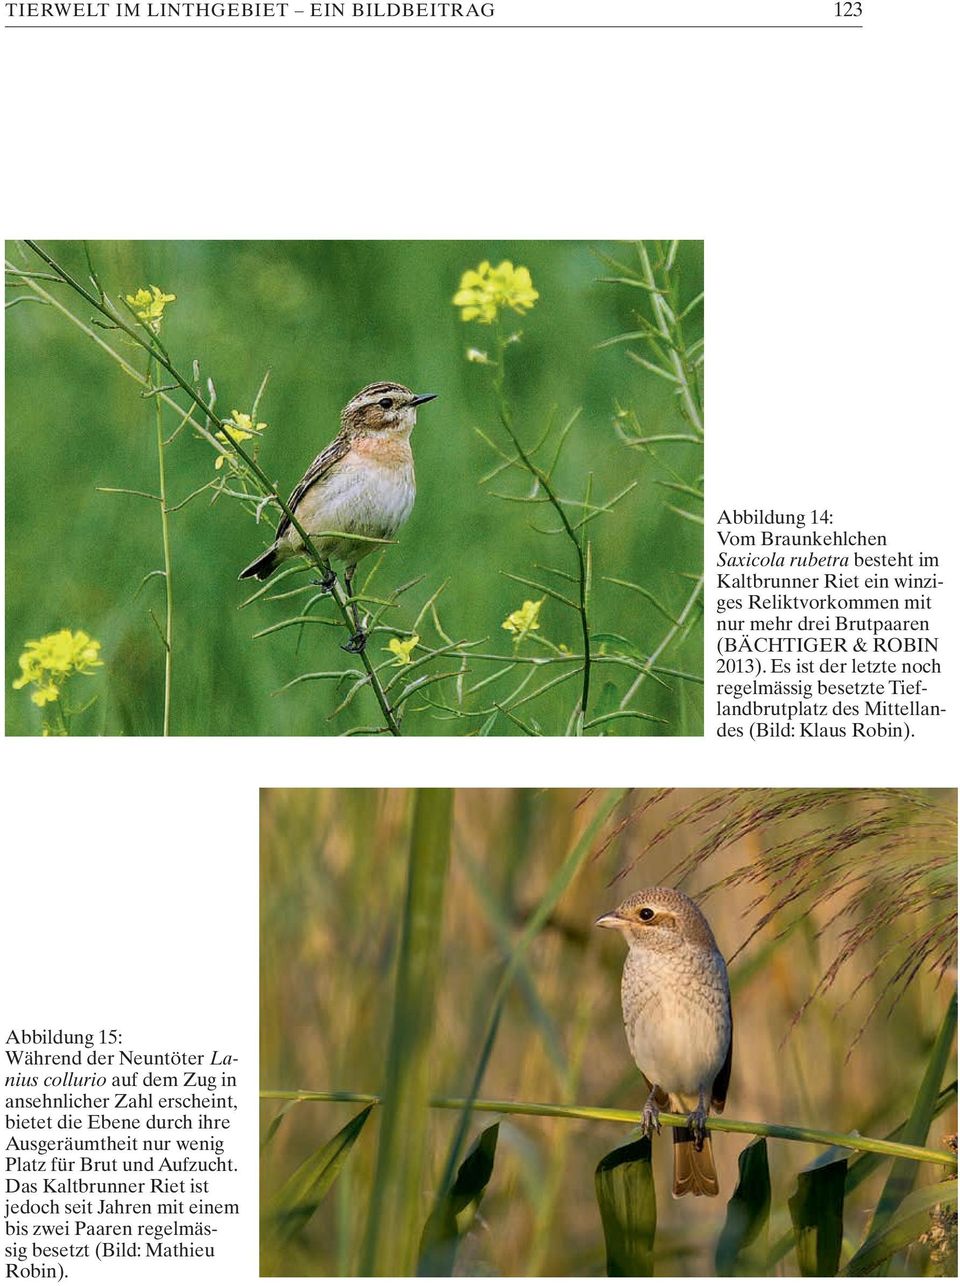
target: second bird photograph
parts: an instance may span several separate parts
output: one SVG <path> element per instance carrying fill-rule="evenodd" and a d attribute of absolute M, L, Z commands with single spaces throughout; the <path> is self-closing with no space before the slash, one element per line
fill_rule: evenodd
<path fill-rule="evenodd" d="M 703 728 L 703 242 L 496 241 L 10 242 L 7 248 L 6 521 L 7 733 L 17 735 L 700 736 Z"/>
<path fill-rule="evenodd" d="M 265 1276 L 950 1276 L 956 1255 L 956 793 L 936 790 L 727 789 L 717 790 L 270 789 L 261 793 L 261 1274 Z"/>

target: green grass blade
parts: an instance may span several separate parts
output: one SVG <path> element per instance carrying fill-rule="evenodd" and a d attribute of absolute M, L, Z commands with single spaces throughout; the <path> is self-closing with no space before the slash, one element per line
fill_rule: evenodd
<path fill-rule="evenodd" d="M 417 1276 L 452 1276 L 460 1240 L 471 1224 L 493 1171 L 499 1128 L 498 1121 L 481 1132 L 466 1155 L 452 1186 L 436 1203 L 425 1225 L 420 1243 Z M 469 1210 L 469 1217 L 463 1221 L 458 1218 Z"/>
<path fill-rule="evenodd" d="M 269 1123 L 261 1138 L 260 1150 L 261 1154 L 267 1149 L 275 1136 L 286 1114 L 296 1106 L 296 1100 L 292 1100 L 283 1104 L 280 1109 L 274 1116 Z"/>
<path fill-rule="evenodd" d="M 531 1020 L 540 1031 L 546 1053 L 559 1075 L 566 1072 L 567 1062 L 560 1033 L 555 1020 L 541 1001 L 536 981 L 525 963 L 521 963 L 517 970 L 517 985 L 529 1010 Z M 504 955 L 508 955 L 511 947 L 513 927 L 507 915 L 501 907 L 481 865 L 467 854 L 459 854 L 459 858 L 467 872 L 473 889 L 484 910 L 488 922 Z"/>
<path fill-rule="evenodd" d="M 838 1269 L 842 1244 L 846 1167 L 846 1160 L 842 1159 L 799 1172 L 797 1189 L 788 1202 L 795 1235 L 797 1255 L 801 1276 L 834 1276 Z"/>
<path fill-rule="evenodd" d="M 450 849 L 453 794 L 449 789 L 433 789 L 416 791 L 403 917 L 385 1081 L 385 1101 L 379 1139 L 378 1155 L 360 1275 L 411 1275 L 415 1267 L 420 1228 L 435 1000 L 441 968 L 442 916 Z"/>
<path fill-rule="evenodd" d="M 875 1234 L 871 1234 L 849 1262 L 841 1275 L 858 1276 L 868 1275 L 888 1263 L 892 1256 L 904 1249 L 930 1228 L 930 1213 L 935 1206 L 957 1209 L 957 1180 L 948 1180 L 919 1189 L 907 1196 L 882 1228 Z"/>
<path fill-rule="evenodd" d="M 941 1084 L 950 1055 L 956 1030 L 957 1014 L 957 997 L 955 992 L 948 1005 L 930 1056 L 927 1067 L 901 1141 L 921 1145 L 925 1144 L 934 1115 Z M 893 1165 L 882 1192 L 867 1234 L 867 1240 L 872 1241 L 881 1233 L 913 1186 L 917 1171 L 917 1163 L 899 1157 Z"/>
<path fill-rule="evenodd" d="M 271 1203 L 266 1216 L 268 1237 L 279 1244 L 285 1243 L 302 1231 L 314 1214 L 337 1178 L 373 1107 L 369 1105 L 352 1118 L 334 1137 L 304 1161 L 282 1186 Z"/>
<path fill-rule="evenodd" d="M 728 1204 L 725 1224 L 717 1245 L 715 1260 L 717 1274 L 722 1276 L 741 1275 L 762 1275 L 765 1270 L 766 1234 L 771 1202 L 771 1191 L 766 1139 L 759 1138 L 742 1150 L 738 1159 L 739 1175 L 738 1184 Z"/>
<path fill-rule="evenodd" d="M 652 1150 L 649 1138 L 641 1138 L 615 1149 L 602 1159 L 595 1172 L 595 1186 L 605 1238 L 608 1276 L 653 1276 L 653 1252 L 656 1224 L 656 1199 L 652 1168 Z"/>
<path fill-rule="evenodd" d="M 605 792 L 595 816 L 561 863 L 536 909 L 527 921 L 508 958 L 492 1001 L 489 1020 L 472 1081 L 448 1155 L 441 1188 L 449 1186 L 468 1129 L 474 1101 L 478 1096 L 484 1073 L 494 1046 L 501 1016 L 514 979 L 536 937 L 546 924 L 559 901 L 587 857 L 600 830 L 626 793 L 622 788 Z"/>
<path fill-rule="evenodd" d="M 848 1164 L 845 1187 L 847 1197 L 886 1161 L 885 1154 L 869 1151 L 862 1151 Z M 932 1120 L 935 1119 L 955 1103 L 957 1099 L 958 1083 L 954 1081 L 942 1090 L 936 1101 Z M 768 1261 L 769 1270 L 794 1246 L 794 1236 L 792 1230 L 781 1236 L 771 1249 Z M 901 1142 L 908 1124 L 904 1121 L 885 1137 L 887 1142 Z M 827 1153 L 821 1154 L 813 1164 L 820 1165 L 833 1158 L 836 1149 L 832 1148 Z M 856 1135 L 850 1134 L 851 1144 L 855 1143 Z"/>

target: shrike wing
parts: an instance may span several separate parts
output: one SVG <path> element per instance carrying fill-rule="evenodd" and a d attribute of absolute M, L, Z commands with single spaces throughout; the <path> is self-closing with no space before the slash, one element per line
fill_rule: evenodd
<path fill-rule="evenodd" d="M 711 1094 L 711 1104 L 718 1113 L 722 1113 L 724 1108 L 728 1090 L 732 1066 L 733 1042 L 733 1025 L 731 1012 L 730 1017 L 730 1041 L 724 1063 L 715 1079 Z"/>

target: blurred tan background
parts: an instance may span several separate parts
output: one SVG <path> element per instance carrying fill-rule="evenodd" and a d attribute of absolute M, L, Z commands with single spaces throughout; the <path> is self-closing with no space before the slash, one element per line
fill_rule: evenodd
<path fill-rule="evenodd" d="M 788 902 L 730 964 L 736 1044 L 727 1116 L 882 1136 L 907 1116 L 952 988 L 955 923 L 956 796 L 950 791 L 627 791 L 537 941 L 512 995 L 481 1090 L 486 1097 L 640 1109 L 646 1091 L 626 1048 L 618 990 L 626 945 L 619 936 L 593 928 L 594 919 L 635 889 L 662 882 L 709 894 L 701 904 L 728 961 L 781 895 Z M 262 1088 L 378 1092 L 383 1084 L 413 793 L 405 790 L 269 790 L 262 795 Z M 433 1092 L 460 1096 L 468 1087 L 505 952 L 601 801 L 599 791 L 458 790 L 445 906 Z M 595 1165 L 630 1132 L 609 1124 L 509 1116 L 502 1118 L 494 1176 L 457 1262 L 459 1275 L 586 1275 L 604 1272 L 602 1232 L 594 1194 Z M 667 1130 L 654 1148 L 658 1196 L 657 1271 L 711 1274 L 713 1248 L 737 1177 L 737 1156 L 751 1136 L 714 1135 L 721 1187 L 720 1199 L 673 1201 L 669 1195 L 670 1150 Z M 292 1276 L 355 1272 L 375 1156 L 375 1113 L 331 1193 L 282 1267 Z M 351 1104 L 296 1104 L 263 1154 L 263 1183 L 266 1196 L 358 1110 Z M 771 1241 L 788 1226 L 785 1205 L 798 1171 L 823 1148 L 771 1140 Z M 431 1111 L 429 1147 L 437 1183 L 457 1113 Z M 832 983 L 790 1026 L 845 943 L 852 952 Z M 882 1168 L 849 1208 L 869 1212 L 887 1170 Z M 956 1125 L 953 1110 L 934 1124 L 931 1146 Z M 493 1118 L 476 1114 L 470 1138 Z M 421 1193 L 425 1218 L 434 1190 Z M 264 1105 L 265 1127 L 278 1106 Z M 797 1272 L 789 1256 L 779 1271 Z M 899 966 L 907 971 L 885 991 Z"/>

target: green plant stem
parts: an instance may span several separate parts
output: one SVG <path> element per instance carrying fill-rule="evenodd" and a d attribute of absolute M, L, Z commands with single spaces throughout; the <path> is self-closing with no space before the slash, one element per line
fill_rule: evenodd
<path fill-rule="evenodd" d="M 656 279 L 645 243 L 641 241 L 637 245 L 642 268 L 641 277 L 649 291 L 657 328 L 667 343 L 670 363 L 679 386 L 682 402 L 688 418 L 698 433 L 703 436 L 703 419 L 682 342 L 682 335 L 675 334 L 670 324 L 665 299 Z M 675 327 L 679 332 L 679 322 Z"/>
<path fill-rule="evenodd" d="M 165 603 L 164 658 L 164 690 L 162 736 L 170 736 L 170 720 L 172 689 L 173 645 L 173 572 L 166 485 L 165 452 L 162 419 L 162 406 L 158 398 L 154 398 L 158 467 L 161 524 L 164 570 Z"/>
<path fill-rule="evenodd" d="M 516 653 L 512 655 L 466 651 L 455 651 L 449 654 L 456 659 L 473 660 L 485 660 L 538 667 L 582 662 L 584 658 L 581 654 L 571 653 L 555 656 L 526 656 Z M 592 665 L 619 665 L 657 675 L 663 675 L 700 684 L 704 682 L 702 677 L 670 668 L 652 666 L 635 658 L 622 655 L 597 655 L 592 658 Z"/>
<path fill-rule="evenodd" d="M 454 793 L 448 789 L 421 789 L 415 792 L 404 905 L 385 1078 L 387 1089 L 380 1126 L 377 1162 L 360 1271 L 361 1275 L 411 1275 L 415 1269 L 421 1219 L 420 1204 L 425 1172 L 425 1146 L 430 1084 L 434 1062 L 435 1012 L 441 965 L 441 929 L 450 852 Z"/>
<path fill-rule="evenodd" d="M 955 992 L 946 1008 L 913 1108 L 904 1129 L 907 1138 L 916 1143 L 922 1143 L 928 1135 L 945 1068 L 949 1065 L 957 1027 L 957 996 Z M 891 1221 L 913 1186 L 918 1174 L 913 1166 L 901 1159 L 896 1162 L 890 1171 L 868 1227 L 865 1242 L 874 1240 Z"/>
<path fill-rule="evenodd" d="M 174 366 L 164 350 L 152 343 L 102 300 L 92 294 L 34 241 L 26 240 L 26 244 L 56 273 L 59 279 L 149 354 L 190 398 L 205 419 L 210 421 L 260 484 L 263 496 L 273 497 L 281 510 L 300 537 L 307 556 L 323 576 L 330 566 L 319 554 L 310 537 L 285 501 L 278 494 L 267 476 L 252 457 L 234 438 L 225 422 L 219 418 Z M 390 734 L 399 737 L 400 729 L 396 715 L 388 701 L 371 662 L 364 651 L 359 654 Z M 348 629 L 353 633 L 354 625 L 345 596 L 338 582 L 333 587 L 332 596 Z M 93 336 L 141 384 L 150 389 L 150 384 L 103 341 Z M 32 279 L 24 285 L 51 302 L 56 301 Z M 80 328 L 91 334 L 88 328 L 61 305 L 60 310 L 73 319 Z M 214 445 L 222 447 L 209 432 L 205 430 L 205 436 L 214 440 Z M 20 270 L 15 265 L 8 265 L 15 274 Z M 184 410 L 171 400 L 182 416 Z"/>
<path fill-rule="evenodd" d="M 576 732 L 581 735 L 587 715 L 591 674 L 591 647 L 587 603 L 589 588 L 588 561 L 581 540 L 569 519 L 561 501 L 553 489 L 548 477 L 532 460 L 520 442 L 514 427 L 511 411 L 507 402 L 504 390 L 506 342 L 501 335 L 498 322 L 497 340 L 498 356 L 493 383 L 500 420 L 512 443 L 520 461 L 542 488 L 575 550 L 577 559 L 579 599 L 578 608 L 583 644 L 583 668 L 579 716 L 576 722 Z"/>
<path fill-rule="evenodd" d="M 703 588 L 705 577 L 701 576 L 675 622 L 667 632 L 659 644 L 649 656 L 641 672 L 630 686 L 620 703 L 621 711 L 626 708 L 649 673 L 653 672 L 655 663 L 683 627 L 687 618 L 698 600 Z"/>
<path fill-rule="evenodd" d="M 810 1128 L 710 1117 L 706 1124 L 711 1130 L 847 1148 L 853 1151 L 876 1153 L 946 1166 L 956 1171 L 958 1158 L 953 1153 L 853 1134 L 843 1134 Z M 642 1111 L 574 1105 L 558 1105 L 495 1099 L 436 1097 L 429 1101 L 434 1109 L 462 1111 L 469 1106 L 473 1111 L 638 1125 L 642 1124 Z M 274 1091 L 261 1091 L 260 1097 L 265 1100 L 371 1103 L 381 1103 L 381 1096 L 354 1092 Z M 663 1125 L 687 1125 L 687 1116 L 663 1111 L 659 1115 Z"/>
<path fill-rule="evenodd" d="M 63 735 L 70 736 L 70 731 L 65 709 L 59 693 L 56 698 L 56 704 L 60 719 Z"/>
<path fill-rule="evenodd" d="M 546 1159 L 541 1190 L 535 1203 L 535 1218 L 530 1247 L 523 1273 L 525 1277 L 542 1277 L 554 1242 L 553 1232 L 568 1171 L 569 1150 L 572 1141 L 569 1131 L 559 1131 Z M 578 1000 L 570 1044 L 571 1052 L 569 1062 L 562 1070 L 559 1084 L 564 1098 L 572 1098 L 579 1091 L 584 1061 L 590 1044 L 591 1022 L 594 1016 L 592 998 L 583 993 Z"/>

